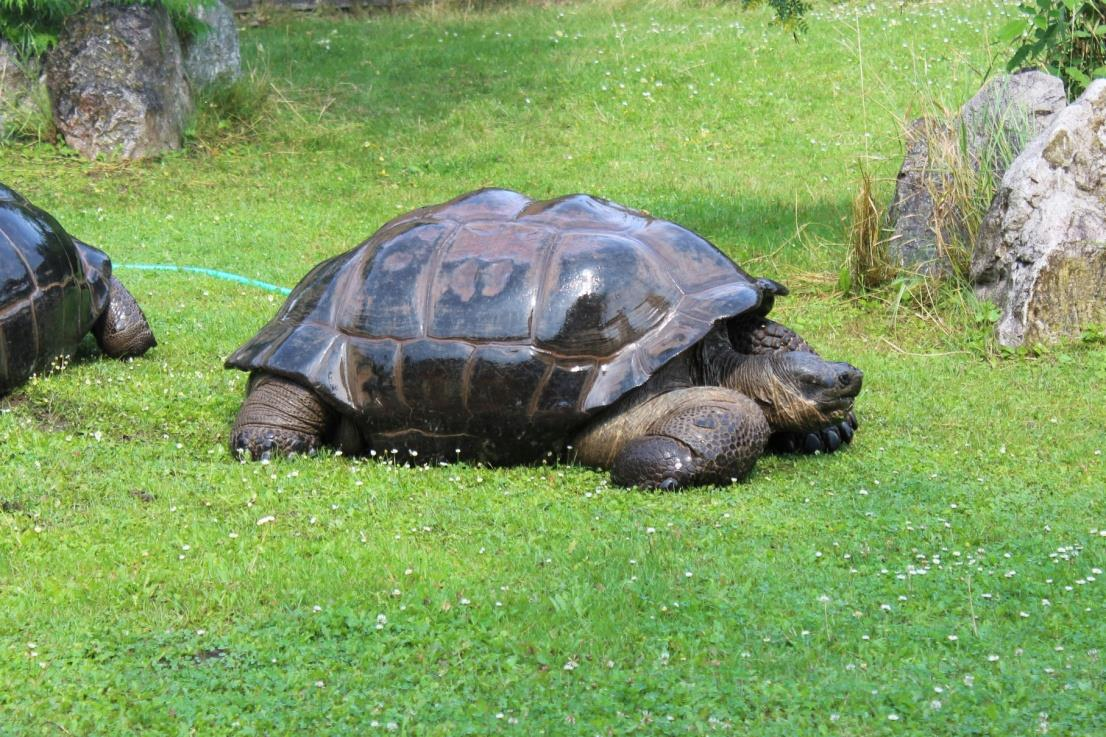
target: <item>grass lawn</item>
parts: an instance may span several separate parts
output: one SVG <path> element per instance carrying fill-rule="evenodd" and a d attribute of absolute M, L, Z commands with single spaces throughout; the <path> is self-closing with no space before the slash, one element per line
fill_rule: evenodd
<path fill-rule="evenodd" d="M 244 57 L 270 75 L 276 91 L 252 138 L 202 131 L 204 144 L 148 164 L 85 163 L 47 144 L 0 147 L 0 179 L 51 211 L 72 233 L 109 251 L 149 318 L 161 345 L 135 362 L 103 360 L 87 344 L 66 370 L 34 381 L 0 401 L 0 735 L 586 735 L 727 733 L 757 735 L 1106 735 L 1106 460 L 1106 348 L 1092 343 L 1003 358 L 981 349 L 989 326 L 950 294 L 943 323 L 888 306 L 886 296 L 846 300 L 835 292 L 848 209 L 862 160 L 881 178 L 885 197 L 901 157 L 898 122 L 935 99 L 958 106 L 1006 56 L 990 42 L 1004 9 L 986 0 L 820 5 L 800 43 L 767 24 L 769 12 L 675 1 L 565 4 L 483 13 L 274 18 L 242 33 Z M 274 313 L 281 296 L 197 275 L 126 270 L 128 262 L 208 266 L 291 287 L 316 261 L 349 248 L 399 212 L 493 183 L 540 197 L 587 190 L 697 229 L 751 270 L 793 286 L 775 312 L 829 357 L 848 360 L 866 371 L 858 437 L 849 451 L 825 457 L 766 457 L 742 484 L 663 495 L 610 488 L 605 474 L 574 467 L 410 468 L 331 455 L 246 465 L 231 459 L 225 441 L 247 378 L 220 365 Z"/>

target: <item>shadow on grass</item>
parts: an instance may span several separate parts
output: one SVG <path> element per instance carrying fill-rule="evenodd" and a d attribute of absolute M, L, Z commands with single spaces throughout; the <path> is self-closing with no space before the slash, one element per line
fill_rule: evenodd
<path fill-rule="evenodd" d="M 423 125 L 447 116 L 459 107 L 484 98 L 491 108 L 505 100 L 522 102 L 526 90 L 542 90 L 554 85 L 571 51 L 552 43 L 540 27 L 547 17 L 534 11 L 530 17 L 541 22 L 528 24 L 490 15 L 429 20 L 412 15 L 379 23 L 360 16 L 289 16 L 276 25 L 251 32 L 257 43 L 244 45 L 244 55 L 250 63 L 267 63 L 277 77 L 285 80 L 305 104 L 306 123 L 316 114 L 365 123 L 375 128 L 401 130 Z M 321 109 L 311 112 L 311 103 L 321 103 Z"/>

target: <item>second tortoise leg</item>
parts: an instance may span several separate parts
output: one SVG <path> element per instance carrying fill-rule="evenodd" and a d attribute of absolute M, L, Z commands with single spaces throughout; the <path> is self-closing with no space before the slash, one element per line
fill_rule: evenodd
<path fill-rule="evenodd" d="M 93 327 L 93 331 L 97 341 L 103 351 L 112 358 L 121 358 L 141 355 L 156 345 L 156 340 L 141 309 L 131 294 L 116 277 L 112 276 L 109 282 L 109 300 L 107 308 Z"/>
<path fill-rule="evenodd" d="M 770 434 L 768 422 L 757 404 L 739 392 L 718 387 L 690 387 L 664 392 L 624 409 L 616 408 L 584 430 L 574 441 L 578 461 L 585 464 L 610 468 L 613 482 L 620 485 L 669 490 L 694 485 L 732 483 L 746 476 L 764 450 Z"/>

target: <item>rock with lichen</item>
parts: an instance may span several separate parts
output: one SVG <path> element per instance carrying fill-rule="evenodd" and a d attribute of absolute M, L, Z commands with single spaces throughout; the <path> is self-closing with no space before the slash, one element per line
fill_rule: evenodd
<path fill-rule="evenodd" d="M 192 109 L 190 90 L 184 74 L 179 40 L 164 6 L 95 4 L 68 18 L 55 48 L 47 55 L 46 74 L 55 121 L 67 144 L 88 158 L 106 156 L 133 159 L 155 156 L 167 150 L 181 148 L 184 124 Z"/>
<path fill-rule="evenodd" d="M 232 11 L 220 0 L 197 6 L 189 12 L 205 26 L 204 30 L 184 43 L 183 54 L 185 74 L 194 87 L 203 87 L 217 81 L 233 81 L 241 75 L 241 63 L 237 29 Z"/>
<path fill-rule="evenodd" d="M 906 151 L 888 218 L 894 232 L 889 244 L 889 254 L 895 263 L 927 274 L 947 273 L 954 262 L 970 258 L 971 236 L 966 209 L 980 171 L 984 169 L 996 182 L 1001 179 L 1007 166 L 1028 142 L 1040 134 L 1067 103 L 1062 80 L 1042 72 L 1031 70 L 993 78 L 947 123 L 924 117 L 915 121 L 906 129 Z"/>
<path fill-rule="evenodd" d="M 1030 144 L 1009 167 L 981 227 L 971 266 L 971 278 L 978 296 L 992 301 L 1003 311 L 997 329 L 999 342 L 1007 346 L 1052 342 L 1067 337 L 1076 337 L 1091 324 L 1106 324 L 1106 80 L 1096 80 L 1076 101 L 1061 111 L 1046 130 Z"/>

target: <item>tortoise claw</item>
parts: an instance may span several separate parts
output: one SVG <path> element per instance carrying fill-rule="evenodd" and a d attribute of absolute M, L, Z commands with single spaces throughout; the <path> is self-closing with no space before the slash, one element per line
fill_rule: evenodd
<path fill-rule="evenodd" d="M 813 433 L 808 433 L 803 441 L 803 452 L 808 453 L 813 453 L 821 451 L 823 448 L 823 443 L 822 438 L 819 432 L 811 432 Z"/>
<path fill-rule="evenodd" d="M 842 441 L 845 443 L 850 443 L 853 437 L 855 430 L 854 432 L 853 426 L 846 421 L 839 424 L 837 429 L 841 436 Z"/>
<path fill-rule="evenodd" d="M 773 435 L 770 441 L 771 450 L 778 453 L 802 453 L 806 454 L 834 452 L 851 443 L 856 431 L 858 424 L 855 414 L 850 411 L 846 418 L 835 424 L 820 430 L 806 433 L 798 432 L 783 432 Z"/>

